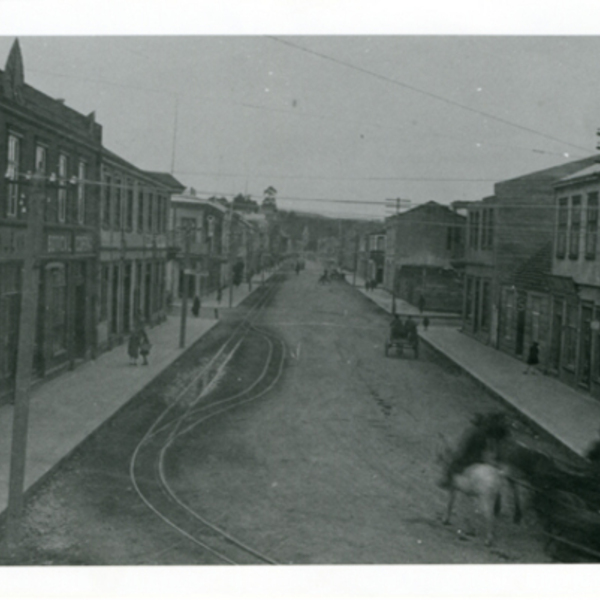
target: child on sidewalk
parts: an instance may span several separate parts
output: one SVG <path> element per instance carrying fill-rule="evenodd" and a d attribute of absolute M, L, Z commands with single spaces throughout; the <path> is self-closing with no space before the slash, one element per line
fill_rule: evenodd
<path fill-rule="evenodd" d="M 531 370 L 535 375 L 535 368 L 539 361 L 539 346 L 537 342 L 533 342 L 530 347 L 527 362 L 527 367 L 523 374 L 528 374 Z"/>

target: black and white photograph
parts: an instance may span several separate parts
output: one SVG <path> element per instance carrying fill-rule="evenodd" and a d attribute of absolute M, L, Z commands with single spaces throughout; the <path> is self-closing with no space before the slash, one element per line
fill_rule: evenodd
<path fill-rule="evenodd" d="M 459 10 L 446 29 L 422 12 L 415 32 L 403 28 L 401 6 L 387 5 L 389 22 L 365 2 L 355 2 L 350 27 L 337 4 L 338 27 L 327 2 L 303 10 L 297 2 L 280 3 L 273 23 L 248 10 L 202 25 L 202 8 L 123 2 L 123 29 L 102 9 L 95 28 L 92 13 L 70 14 L 68 29 L 43 25 L 54 4 L 24 1 L 20 19 L 0 30 L 0 573 L 69 575 L 152 577 L 167 567 L 183 567 L 193 582 L 215 574 L 230 584 L 250 574 L 262 582 L 235 593 L 269 597 L 269 579 L 290 572 L 289 596 L 401 596 L 416 591 L 449 596 L 466 584 L 469 594 L 512 596 L 535 596 L 550 588 L 552 573 L 567 573 L 575 595 L 599 580 L 600 538 L 600 31 L 557 29 L 532 28 L 532 12 L 514 13 L 518 26 L 494 32 Z M 379 25 L 362 30 L 359 6 Z M 458 581 L 456 588 L 436 590 L 437 578 Z M 107 596 L 126 593 L 117 583 Z"/>

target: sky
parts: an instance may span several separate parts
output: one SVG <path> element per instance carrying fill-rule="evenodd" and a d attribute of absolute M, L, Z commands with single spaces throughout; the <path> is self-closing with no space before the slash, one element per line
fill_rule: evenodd
<path fill-rule="evenodd" d="M 268 185 L 277 188 L 279 207 L 334 215 L 381 218 L 393 213 L 396 197 L 404 208 L 428 201 L 476 200 L 493 193 L 493 183 L 595 153 L 600 118 L 600 36 L 582 36 L 350 35 L 272 35 L 88 35 L 20 36 L 27 83 L 85 114 L 95 110 L 106 147 L 144 169 L 172 172 L 185 186 L 192 186 L 201 194 L 230 196 L 243 192 L 259 200 Z M 15 35 L 0 36 L 0 66 L 5 61 Z"/>

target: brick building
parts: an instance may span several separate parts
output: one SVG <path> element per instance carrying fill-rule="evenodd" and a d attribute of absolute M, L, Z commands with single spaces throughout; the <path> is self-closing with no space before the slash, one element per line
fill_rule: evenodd
<path fill-rule="evenodd" d="M 95 323 L 99 187 L 93 183 L 99 179 L 101 152 L 102 130 L 92 114 L 86 116 L 66 106 L 63 101 L 52 98 L 25 84 L 23 61 L 18 41 L 14 41 L 4 72 L 0 72 L 0 167 L 4 176 L 0 188 L 0 401 L 10 399 L 13 391 L 17 351 L 23 261 L 29 202 L 32 198 L 31 175 L 35 173 L 40 179 L 38 201 L 42 201 L 43 231 L 39 261 L 39 304 L 34 355 L 34 376 L 44 377 L 93 355 L 96 343 Z"/>

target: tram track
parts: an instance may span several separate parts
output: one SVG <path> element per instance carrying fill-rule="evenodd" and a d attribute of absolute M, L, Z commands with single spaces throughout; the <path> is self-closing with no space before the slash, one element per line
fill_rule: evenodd
<path fill-rule="evenodd" d="M 275 386 L 282 374 L 285 361 L 286 351 L 284 342 L 271 333 L 254 326 L 255 322 L 277 290 L 281 275 L 276 275 L 275 281 L 260 295 L 255 303 L 208 363 L 179 394 L 173 403 L 164 409 L 136 446 L 130 461 L 130 477 L 133 487 L 144 504 L 162 521 L 182 536 L 223 563 L 236 565 L 249 564 L 276 564 L 275 561 L 222 529 L 217 524 L 207 520 L 183 502 L 167 479 L 165 464 L 167 454 L 176 442 L 211 419 L 264 396 Z M 220 397 L 219 389 L 211 389 L 211 383 L 233 359 L 241 345 L 246 343 L 262 344 L 266 346 L 265 360 L 257 377 L 235 393 Z"/>

